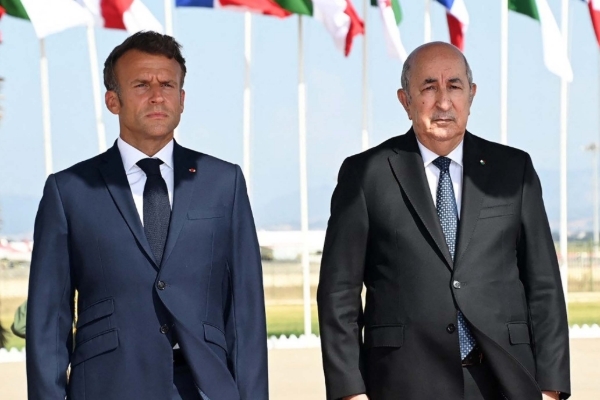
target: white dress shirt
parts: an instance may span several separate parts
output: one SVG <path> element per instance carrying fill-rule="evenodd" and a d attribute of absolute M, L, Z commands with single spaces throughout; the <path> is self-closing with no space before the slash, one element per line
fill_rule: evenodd
<path fill-rule="evenodd" d="M 459 145 L 449 154 L 446 157 L 451 159 L 451 163 L 449 168 L 450 176 L 452 181 L 458 213 L 460 219 L 462 192 L 463 170 L 463 141 L 461 141 Z M 437 206 L 436 202 L 437 198 L 437 193 L 440 171 L 432 162 L 439 157 L 439 156 L 427 148 L 417 140 L 424 164 L 425 172 L 434 204 Z"/>
<path fill-rule="evenodd" d="M 129 144 L 119 137 L 117 140 L 117 145 L 119 150 L 138 214 L 143 226 L 143 193 L 146 180 L 146 175 L 142 169 L 136 163 L 145 158 L 149 158 L 148 156 Z M 172 140 L 151 158 L 157 158 L 164 162 L 160 167 L 161 174 L 167 185 L 169 201 L 172 209 L 173 201 L 174 175 L 173 164 L 173 152 L 174 142 Z"/>

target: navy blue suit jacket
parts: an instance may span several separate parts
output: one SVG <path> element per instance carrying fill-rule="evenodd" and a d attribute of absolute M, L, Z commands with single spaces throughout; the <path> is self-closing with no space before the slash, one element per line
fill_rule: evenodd
<path fill-rule="evenodd" d="M 169 332 L 175 332 L 198 388 L 212 400 L 268 400 L 266 332 L 261 262 L 256 233 L 243 175 L 239 167 L 174 144 L 174 196 L 171 220 L 162 264 L 156 265 L 136 209 L 117 145 L 100 155 L 48 177 L 36 219 L 29 289 L 27 353 L 28 396 L 30 400 L 78 400 L 143 399 L 169 400 L 173 386 L 172 338 Z M 78 311 L 77 330 L 73 337 L 74 297 L 76 290 Z M 69 380 L 66 373 L 70 363 L 71 369 Z"/>

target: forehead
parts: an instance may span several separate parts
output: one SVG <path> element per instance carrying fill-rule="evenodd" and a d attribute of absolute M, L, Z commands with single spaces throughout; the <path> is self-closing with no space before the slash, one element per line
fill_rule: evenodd
<path fill-rule="evenodd" d="M 429 78 L 444 79 L 460 78 L 467 79 L 466 68 L 463 56 L 456 50 L 445 47 L 432 47 L 423 50 L 417 54 L 411 67 L 410 76 L 411 80 L 415 80 L 415 83 L 420 83 L 421 80 Z"/>
<path fill-rule="evenodd" d="M 124 79 L 128 80 L 133 79 L 156 76 L 162 79 L 180 79 L 182 71 L 180 65 L 174 58 L 170 59 L 167 56 L 151 54 L 135 50 L 130 50 L 121 56 L 117 61 L 115 65 L 115 73 L 118 79 Z"/>

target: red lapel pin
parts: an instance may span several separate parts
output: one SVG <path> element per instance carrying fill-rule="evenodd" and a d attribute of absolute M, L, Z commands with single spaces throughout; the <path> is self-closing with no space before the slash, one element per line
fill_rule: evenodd
<path fill-rule="evenodd" d="M 191 168 L 190 167 L 189 172 L 194 173 L 196 172 L 196 169 L 195 168 Z"/>

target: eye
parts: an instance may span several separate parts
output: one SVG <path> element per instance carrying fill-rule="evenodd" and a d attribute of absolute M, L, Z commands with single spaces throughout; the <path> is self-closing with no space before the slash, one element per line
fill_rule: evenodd
<path fill-rule="evenodd" d="M 173 88 L 175 86 L 171 83 L 163 83 L 162 86 L 165 87 Z"/>
<path fill-rule="evenodd" d="M 450 89 L 461 89 L 461 88 L 460 86 L 452 85 L 451 84 Z"/>
<path fill-rule="evenodd" d="M 435 86 L 428 86 L 424 88 L 424 91 L 428 91 L 436 89 L 433 87 Z"/>
<path fill-rule="evenodd" d="M 140 83 L 134 86 L 137 88 L 144 87 L 147 85 L 144 83 Z"/>

